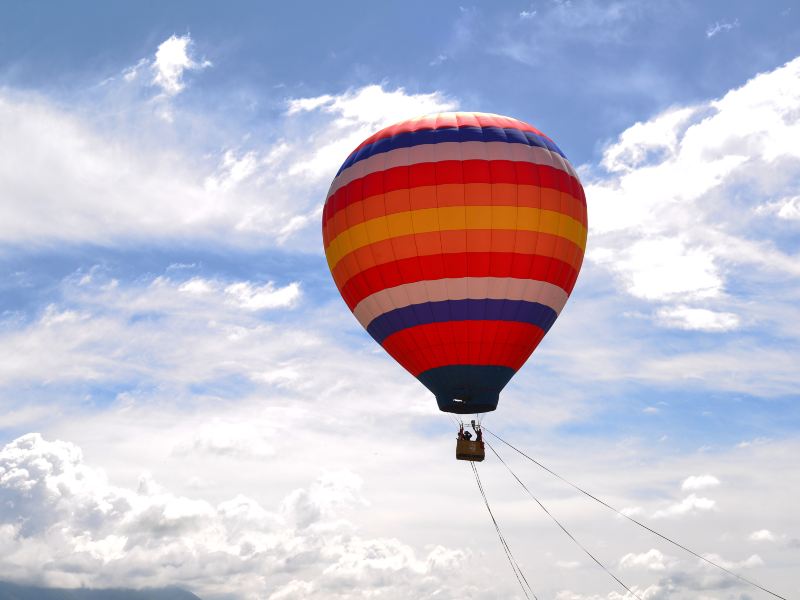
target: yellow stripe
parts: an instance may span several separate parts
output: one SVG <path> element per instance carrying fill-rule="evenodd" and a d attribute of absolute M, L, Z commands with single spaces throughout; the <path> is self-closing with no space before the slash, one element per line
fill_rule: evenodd
<path fill-rule="evenodd" d="M 400 236 L 440 231 L 470 229 L 498 229 L 542 232 L 562 237 L 585 249 L 587 230 L 580 222 L 563 213 L 535 208 L 510 206 L 456 206 L 424 209 L 402 212 L 379 217 L 357 224 L 341 232 L 325 249 L 328 262 L 331 269 L 347 254 L 367 245 Z"/>

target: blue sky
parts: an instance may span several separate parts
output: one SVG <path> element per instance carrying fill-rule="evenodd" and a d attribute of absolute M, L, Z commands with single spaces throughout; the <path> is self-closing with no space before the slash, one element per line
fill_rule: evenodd
<path fill-rule="evenodd" d="M 0 35 L 0 440 L 0 578 L 59 586 L 182 585 L 207 598 L 509 598 L 518 593 L 467 469 L 452 460 L 452 424 L 423 387 L 378 350 L 341 301 L 328 273 L 319 236 L 320 209 L 330 180 L 351 149 L 377 128 L 423 113 L 459 109 L 507 114 L 532 123 L 554 138 L 581 174 L 589 204 L 589 241 L 583 273 L 564 312 L 529 364 L 513 379 L 487 424 L 626 511 L 651 521 L 700 551 L 786 595 L 799 594 L 800 522 L 791 500 L 798 492 L 800 314 L 800 11 L 790 3 L 546 1 L 529 3 L 341 3 L 213 5 L 209 3 L 21 3 L 6 7 Z M 646 600 L 761 597 L 587 505 L 570 491 L 516 463 L 549 506 Z M 507 536 L 539 597 L 569 600 L 622 599 L 612 582 L 543 518 L 496 463 L 481 468 Z"/>

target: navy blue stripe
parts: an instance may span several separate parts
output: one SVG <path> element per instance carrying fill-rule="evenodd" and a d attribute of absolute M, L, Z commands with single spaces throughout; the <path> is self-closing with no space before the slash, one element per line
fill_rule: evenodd
<path fill-rule="evenodd" d="M 357 150 L 348 157 L 337 173 L 337 177 L 345 169 L 360 161 L 375 155 L 400 148 L 406 148 L 426 144 L 434 144 L 448 142 L 468 142 L 472 141 L 487 142 L 501 142 L 516 143 L 545 148 L 566 158 L 562 151 L 550 140 L 535 133 L 512 128 L 466 126 L 458 128 L 446 128 L 421 130 L 402 133 L 378 140 Z"/>
<path fill-rule="evenodd" d="M 539 327 L 547 332 L 557 318 L 557 313 L 550 307 L 534 302 L 499 299 L 466 299 L 422 303 L 396 309 L 383 314 L 372 320 L 367 328 L 368 333 L 379 343 L 394 333 L 410 327 L 437 322 L 479 320 L 514 321 L 528 323 Z"/>

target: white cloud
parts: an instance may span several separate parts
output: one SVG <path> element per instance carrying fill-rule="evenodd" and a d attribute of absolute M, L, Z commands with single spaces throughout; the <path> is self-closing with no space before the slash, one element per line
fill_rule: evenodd
<path fill-rule="evenodd" d="M 646 122 L 638 122 L 628 128 L 619 135 L 617 141 L 604 151 L 601 164 L 608 172 L 631 172 L 637 168 L 663 160 L 666 155 L 677 152 L 679 144 L 679 137 L 685 130 L 697 110 L 693 107 L 671 109 Z"/>
<path fill-rule="evenodd" d="M 681 487 L 682 491 L 695 491 L 703 489 L 706 489 L 720 485 L 720 480 L 713 475 L 705 474 L 704 475 L 690 476 L 683 481 Z"/>
<path fill-rule="evenodd" d="M 745 440 L 737 443 L 736 447 L 742 449 L 749 448 L 755 446 L 760 446 L 769 443 L 771 440 L 768 438 L 759 437 L 751 440 Z"/>
<path fill-rule="evenodd" d="M 433 591 L 462 565 L 465 553 L 438 546 L 419 556 L 416 550 L 396 539 L 364 538 L 353 532 L 354 526 L 340 517 L 340 511 L 365 503 L 359 490 L 360 480 L 354 474 L 327 472 L 310 486 L 288 494 L 279 512 L 268 511 L 254 500 L 241 495 L 214 505 L 204 500 L 176 495 L 151 484 L 140 484 L 137 491 L 112 484 L 103 472 L 85 463 L 80 448 L 68 442 L 46 440 L 34 433 L 16 439 L 0 450 L 0 495 L 4 508 L 0 516 L 0 575 L 5 579 L 37 582 L 52 586 L 138 586 L 182 585 L 204 594 L 229 593 L 232 584 L 241 598 L 263 598 L 265 590 L 276 590 L 274 598 L 291 598 L 314 589 L 322 597 L 369 598 L 375 588 L 390 592 L 386 598 L 406 597 L 414 589 L 416 598 Z"/>
<path fill-rule="evenodd" d="M 644 513 L 644 509 L 639 506 L 634 506 L 630 507 L 625 507 L 620 510 L 621 513 L 626 516 L 633 517 L 640 515 Z"/>
<path fill-rule="evenodd" d="M 158 380 L 162 386 L 169 382 L 183 386 L 193 379 L 198 383 L 233 374 L 264 382 L 275 369 L 285 370 L 292 353 L 303 347 L 319 346 L 321 337 L 311 330 L 293 330 L 276 333 L 273 325 L 259 318 L 265 311 L 292 308 L 302 296 L 297 282 L 278 287 L 271 282 L 260 285 L 248 281 L 230 282 L 195 277 L 184 281 L 161 277 L 140 280 L 131 286 L 95 273 L 89 282 L 79 273 L 61 283 L 62 303 L 48 305 L 41 314 L 16 327 L 0 330 L 0 376 L 6 385 L 22 381 L 64 381 Z M 81 306 L 79 311 L 68 306 Z"/>
<path fill-rule="evenodd" d="M 288 102 L 287 114 L 292 115 L 302 112 L 312 111 L 329 106 L 335 102 L 335 97 L 329 94 L 325 94 L 320 96 L 307 98 L 290 99 Z"/>
<path fill-rule="evenodd" d="M 708 331 L 727 331 L 738 328 L 740 322 L 739 317 L 733 313 L 723 312 L 717 312 L 701 308 L 694 308 L 683 305 L 658 309 L 656 315 L 658 322 L 665 326 L 678 329 Z"/>
<path fill-rule="evenodd" d="M 770 531 L 766 529 L 763 529 L 752 532 L 747 538 L 751 541 L 770 541 L 768 542 L 776 541 L 777 538 L 775 534 Z"/>
<path fill-rule="evenodd" d="M 330 180 L 352 149 L 375 130 L 403 118 L 454 108 L 458 103 L 438 92 L 411 95 L 401 88 L 390 90 L 375 84 L 338 94 L 289 101 L 289 111 L 275 123 L 276 137 L 266 144 L 230 138 L 210 127 L 200 132 L 186 124 L 205 115 L 172 114 L 168 97 L 157 99 L 156 114 L 137 112 L 143 101 L 136 99 L 121 107 L 112 93 L 115 111 L 131 111 L 131 124 L 107 129 L 84 117 L 85 113 L 102 112 L 102 105 L 70 113 L 44 99 L 0 90 L 0 127 L 5 134 L 0 149 L 0 242 L 27 246 L 56 242 L 124 246 L 140 240 L 206 241 L 223 246 L 267 247 L 281 245 L 305 231 L 310 231 L 298 242 L 305 251 L 319 251 L 318 228 L 309 227 L 318 219 Z M 180 90 L 183 59 L 169 62 L 166 57 L 158 72 L 165 89 Z M 188 47 L 188 38 L 170 38 L 170 54 Z M 180 144 L 187 128 L 202 137 Z M 217 155 L 206 150 L 223 143 Z M 164 110 L 174 122 L 162 123 Z M 196 67 L 203 64 L 187 58 Z"/>
<path fill-rule="evenodd" d="M 714 500 L 690 494 L 682 500 L 663 509 L 658 510 L 653 513 L 652 518 L 656 519 L 665 518 L 678 517 L 699 512 L 714 510 L 716 503 Z"/>
<path fill-rule="evenodd" d="M 350 90 L 338 96 L 325 95 L 314 98 L 293 99 L 289 101 L 289 114 L 305 111 L 321 110 L 337 116 L 335 123 L 338 127 L 362 126 L 366 125 L 374 129 L 387 126 L 399 120 L 421 116 L 426 114 L 457 109 L 457 103 L 440 92 L 425 94 L 409 94 L 401 87 L 389 92 L 380 85 L 369 85 L 358 89 Z"/>
<path fill-rule="evenodd" d="M 745 559 L 738 561 L 727 560 L 717 554 L 704 554 L 705 558 L 720 565 L 725 568 L 731 570 L 736 570 L 746 568 L 750 568 L 764 565 L 764 561 L 758 554 L 754 554 Z M 706 563 L 703 563 L 706 569 L 711 569 L 712 567 Z"/>
<path fill-rule="evenodd" d="M 268 600 L 303 600 L 311 596 L 315 590 L 315 586 L 310 582 L 302 581 L 293 579 L 288 583 L 282 586 L 268 597 Z"/>
<path fill-rule="evenodd" d="M 482 37 L 491 39 L 491 44 L 486 44 L 490 50 L 525 64 L 534 65 L 545 64 L 553 54 L 561 51 L 565 44 L 585 43 L 590 45 L 615 43 L 624 38 L 624 34 L 637 19 L 642 11 L 642 6 L 627 1 L 601 2 L 589 0 L 582 2 L 554 2 L 537 4 L 536 9 L 531 8 L 520 11 L 513 20 L 500 30 L 501 34 L 496 37 L 490 32 L 482 32 Z M 471 23 L 474 28 L 484 23 L 479 17 Z M 480 34 L 471 37 L 480 39 Z"/>
<path fill-rule="evenodd" d="M 631 552 L 625 555 L 620 559 L 619 564 L 621 568 L 643 568 L 652 571 L 665 571 L 670 563 L 674 562 L 674 558 L 665 555 L 660 551 L 656 549 L 650 549 L 648 552 L 636 554 Z"/>
<path fill-rule="evenodd" d="M 587 254 L 590 258 L 618 273 L 629 293 L 636 297 L 647 300 L 692 299 L 713 298 L 721 294 L 722 280 L 715 267 L 713 254 L 701 248 L 690 248 L 685 241 L 678 238 L 661 237 L 636 241 L 627 248 L 618 252 L 609 253 L 606 248 L 598 248 Z"/>
<path fill-rule="evenodd" d="M 125 81 L 130 83 L 134 81 L 138 78 L 141 73 L 142 69 L 146 69 L 150 62 L 147 58 L 142 58 L 134 65 L 123 70 L 122 74 Z"/>
<path fill-rule="evenodd" d="M 214 282 L 197 277 L 195 277 L 178 286 L 178 291 L 194 295 L 203 295 L 215 292 L 216 286 Z"/>
<path fill-rule="evenodd" d="M 185 455 L 191 453 L 200 454 L 263 458 L 272 456 L 276 453 L 270 439 L 273 432 L 251 424 L 243 423 L 217 418 L 210 422 L 203 423 L 186 437 L 175 441 L 174 452 L 179 455 Z"/>
<path fill-rule="evenodd" d="M 724 32 L 728 32 L 740 26 L 738 19 L 731 21 L 718 21 L 711 25 L 707 28 L 706 33 L 707 38 L 711 38 L 719 34 Z"/>
<path fill-rule="evenodd" d="M 745 315 L 725 309 L 733 302 L 728 289 L 731 282 L 759 287 L 761 280 L 779 275 L 796 285 L 800 276 L 800 261 L 774 241 L 770 229 L 752 227 L 752 213 L 792 218 L 796 193 L 793 182 L 800 170 L 800 149 L 788 140 L 800 137 L 800 57 L 771 72 L 761 74 L 721 98 L 687 107 L 675 107 L 647 121 L 631 126 L 605 149 L 602 164 L 606 173 L 588 174 L 586 189 L 589 206 L 590 238 L 587 259 L 611 271 L 624 290 L 637 299 L 665 303 L 654 315 L 662 326 L 705 331 L 726 331 L 738 327 Z M 766 293 L 758 296 L 766 302 L 780 304 L 780 298 Z M 765 195 L 785 198 L 772 204 L 758 201 Z M 752 312 L 756 305 L 751 302 L 745 309 Z"/>
<path fill-rule="evenodd" d="M 227 191 L 232 189 L 255 173 L 261 165 L 256 153 L 252 151 L 248 152 L 237 158 L 233 150 L 225 150 L 217 173 L 206 178 L 203 186 L 209 191 Z M 286 147 L 285 144 L 279 144 L 272 152 L 274 156 Z M 268 160 L 264 162 L 272 162 Z"/>
<path fill-rule="evenodd" d="M 282 288 L 276 288 L 273 282 L 268 282 L 262 286 L 254 286 L 248 282 L 238 282 L 225 287 L 225 292 L 240 306 L 249 310 L 258 310 L 274 308 L 289 307 L 294 306 L 300 297 L 300 286 L 299 282 L 293 282 Z"/>
<path fill-rule="evenodd" d="M 759 215 L 769 214 L 773 214 L 784 220 L 800 220 L 800 195 L 794 195 L 785 197 L 774 202 L 763 204 L 755 208 L 755 213 Z"/>
<path fill-rule="evenodd" d="M 161 88 L 162 92 L 168 96 L 173 96 L 181 92 L 184 88 L 183 75 L 185 71 L 198 70 L 211 66 L 210 62 L 206 60 L 198 62 L 190 56 L 190 50 L 193 42 L 189 35 L 181 36 L 173 35 L 159 45 L 151 66 L 153 73 L 152 84 Z"/>
<path fill-rule="evenodd" d="M 292 165 L 288 173 L 294 176 L 329 179 L 355 147 L 374 132 L 395 122 L 432 113 L 454 110 L 458 107 L 458 102 L 439 92 L 424 94 L 408 94 L 402 87 L 395 90 L 386 90 L 380 85 L 370 85 L 336 96 L 326 94 L 318 97 L 289 100 L 287 114 L 292 115 L 305 112 L 313 112 L 331 115 L 333 119 L 329 126 L 313 137 L 315 149 L 310 155 Z"/>

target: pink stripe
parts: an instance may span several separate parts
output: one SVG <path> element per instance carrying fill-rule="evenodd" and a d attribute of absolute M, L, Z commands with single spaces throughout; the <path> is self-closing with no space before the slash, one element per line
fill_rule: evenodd
<path fill-rule="evenodd" d="M 465 278 L 426 280 L 384 289 L 365 298 L 353 309 L 353 313 L 365 329 L 373 319 L 392 310 L 416 304 L 449 300 L 478 299 L 497 299 L 520 300 L 539 303 L 550 307 L 559 315 L 569 295 L 560 287 L 546 282 L 528 279 L 485 277 L 465 277 Z"/>

